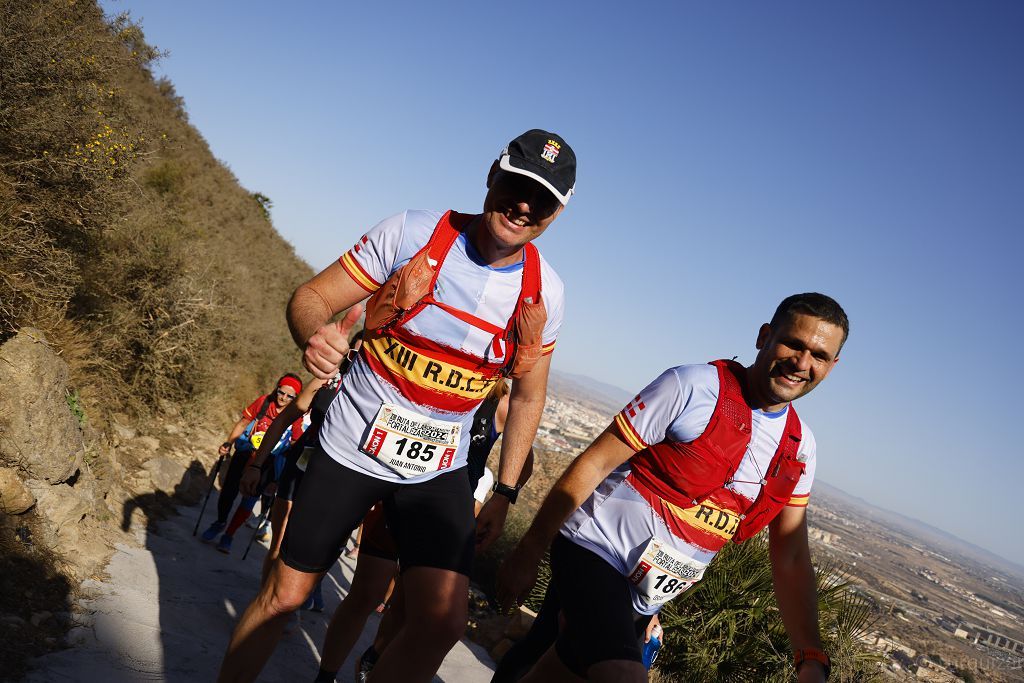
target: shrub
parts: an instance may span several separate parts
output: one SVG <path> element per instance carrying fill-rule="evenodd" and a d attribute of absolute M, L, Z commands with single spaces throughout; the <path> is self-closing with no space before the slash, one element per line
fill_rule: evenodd
<path fill-rule="evenodd" d="M 701 581 L 662 610 L 661 621 L 666 630 L 667 640 L 657 667 L 671 679 L 696 683 L 718 681 L 789 681 L 792 676 L 790 645 L 775 601 L 766 536 L 761 535 L 740 545 L 729 545 L 722 550 Z M 821 634 L 833 663 L 833 681 L 869 681 L 874 677 L 876 657 L 860 646 L 856 636 L 866 632 L 875 619 L 870 603 L 849 590 L 847 577 L 835 567 L 827 564 L 816 567 Z"/>

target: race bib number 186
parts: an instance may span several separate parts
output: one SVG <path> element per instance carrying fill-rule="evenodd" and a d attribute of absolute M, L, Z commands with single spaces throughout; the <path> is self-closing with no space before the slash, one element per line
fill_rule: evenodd
<path fill-rule="evenodd" d="M 363 452 L 380 460 L 405 478 L 421 475 L 451 467 L 458 447 L 461 424 L 456 422 L 432 419 L 394 404 L 384 403 L 375 417 L 368 436 L 361 446 Z"/>
<path fill-rule="evenodd" d="M 649 606 L 661 605 L 682 593 L 702 577 L 706 564 L 693 558 L 687 557 L 667 544 L 655 539 L 651 539 L 639 561 L 628 577 L 642 600 Z"/>

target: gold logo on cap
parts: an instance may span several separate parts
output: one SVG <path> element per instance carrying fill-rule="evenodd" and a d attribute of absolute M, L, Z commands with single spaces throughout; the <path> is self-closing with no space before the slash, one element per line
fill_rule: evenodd
<path fill-rule="evenodd" d="M 560 144 L 553 140 L 548 140 L 541 153 L 541 158 L 553 164 L 555 162 L 560 151 Z"/>

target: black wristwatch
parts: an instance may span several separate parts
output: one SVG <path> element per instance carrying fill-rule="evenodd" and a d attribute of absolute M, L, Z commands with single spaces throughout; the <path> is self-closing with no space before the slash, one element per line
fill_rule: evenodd
<path fill-rule="evenodd" d="M 492 492 L 505 496 L 511 504 L 515 504 L 519 493 L 519 487 L 505 485 L 497 481 L 492 488 Z"/>

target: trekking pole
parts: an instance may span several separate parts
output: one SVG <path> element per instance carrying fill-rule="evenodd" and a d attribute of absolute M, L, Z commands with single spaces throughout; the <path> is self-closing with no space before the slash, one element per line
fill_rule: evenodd
<path fill-rule="evenodd" d="M 202 506 L 193 531 L 193 536 L 196 536 L 203 515 L 211 494 L 219 471 L 225 458 L 225 455 L 220 455 L 212 471 L 211 476 L 210 483 Z"/>
<path fill-rule="evenodd" d="M 261 501 L 262 510 L 255 529 L 253 531 L 242 557 L 243 562 L 245 560 L 256 538 L 260 533 L 260 528 L 266 520 L 270 510 L 270 506 L 263 506 Z"/>

